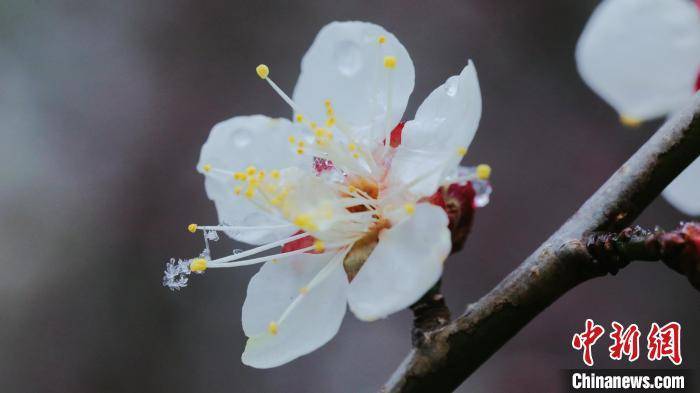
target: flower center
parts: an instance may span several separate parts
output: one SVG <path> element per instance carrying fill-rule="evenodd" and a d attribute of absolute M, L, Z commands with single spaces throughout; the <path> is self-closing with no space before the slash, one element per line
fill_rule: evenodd
<path fill-rule="evenodd" d="M 351 193 L 355 192 L 367 197 L 369 199 L 375 200 L 378 198 L 379 190 L 378 184 L 373 180 L 362 177 L 354 176 L 350 176 L 347 180 L 349 184 L 348 188 Z M 368 211 L 367 205 L 361 204 L 350 206 L 346 209 L 352 213 Z"/>
<path fill-rule="evenodd" d="M 381 231 L 390 227 L 389 221 L 385 219 L 380 219 L 371 226 L 366 235 L 354 243 L 345 257 L 343 261 L 343 266 L 346 272 L 349 281 L 352 281 L 359 271 L 376 246 L 379 240 L 379 235 Z"/>

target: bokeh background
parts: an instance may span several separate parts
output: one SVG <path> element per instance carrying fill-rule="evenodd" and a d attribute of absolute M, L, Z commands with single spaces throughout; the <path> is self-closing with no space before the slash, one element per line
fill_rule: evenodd
<path fill-rule="evenodd" d="M 203 178 L 193 170 L 202 144 L 215 123 L 238 114 L 290 115 L 283 102 L 254 74 L 254 66 L 263 61 L 271 66 L 278 84 L 291 93 L 302 57 L 318 30 L 329 21 L 358 19 L 379 23 L 397 35 L 410 52 L 416 67 L 416 87 L 406 114 L 409 119 L 426 94 L 473 59 L 479 72 L 484 102 L 482 124 L 465 162 L 492 164 L 494 192 L 491 204 L 478 212 L 473 233 L 464 250 L 449 259 L 443 287 L 449 304 L 457 312 L 492 288 L 578 207 L 659 125 L 653 122 L 635 130 L 623 129 L 613 112 L 586 87 L 577 74 L 573 56 L 576 39 L 597 1 L 569 0 L 526 1 L 335 1 L 263 2 L 183 0 L 119 1 L 3 0 L 0 6 L 0 387 L 5 392 L 372 392 L 386 380 L 409 349 L 410 313 L 406 311 L 374 323 L 360 323 L 349 313 L 337 337 L 318 351 L 277 369 L 255 370 L 239 363 L 244 341 L 239 319 L 247 283 L 258 267 L 212 272 L 194 280 L 185 291 L 174 293 L 161 286 L 163 264 L 171 257 L 190 257 L 201 250 L 201 238 L 184 230 L 189 222 L 214 223 L 217 216 L 203 189 Z M 459 388 L 465 392 L 537 392 L 558 389 L 561 369 L 582 367 L 581 355 L 569 347 L 572 333 L 582 330 L 587 317 L 608 327 L 611 320 L 640 324 L 645 335 L 651 321 L 683 323 L 684 368 L 700 366 L 698 295 L 682 277 L 659 265 L 632 264 L 617 276 L 594 280 L 573 290 L 539 316 Z M 641 224 L 671 227 L 685 218 L 659 199 L 639 218 Z M 593 350 L 600 367 L 669 367 L 670 362 L 610 362 L 605 338 Z"/>

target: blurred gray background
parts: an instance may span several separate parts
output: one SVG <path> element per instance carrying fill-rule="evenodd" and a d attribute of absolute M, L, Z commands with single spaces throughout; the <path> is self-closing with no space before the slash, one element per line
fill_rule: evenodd
<path fill-rule="evenodd" d="M 165 260 L 193 255 L 201 249 L 201 238 L 184 230 L 189 222 L 214 223 L 217 217 L 194 168 L 202 144 L 213 124 L 237 114 L 290 115 L 284 104 L 253 72 L 260 61 L 269 64 L 280 87 L 291 93 L 299 70 L 300 60 L 319 29 L 329 21 L 358 19 L 378 23 L 397 35 L 409 51 L 416 66 L 416 87 L 405 116 L 410 119 L 425 95 L 472 59 L 476 62 L 485 101 L 481 126 L 465 163 L 491 163 L 495 191 L 490 205 L 478 212 L 473 233 L 463 251 L 449 259 L 443 287 L 449 304 L 457 312 L 492 288 L 579 206 L 659 125 L 653 122 L 636 130 L 622 129 L 615 113 L 585 86 L 576 72 L 573 55 L 576 39 L 597 1 L 457 1 L 257 2 L 170 0 L 81 1 L 7 0 L 0 3 L 0 320 L 0 391 L 18 392 L 372 392 L 383 383 L 408 351 L 411 314 L 406 311 L 374 323 L 361 323 L 349 313 L 337 337 L 321 349 L 287 365 L 272 370 L 255 370 L 239 363 L 244 341 L 239 319 L 247 282 L 258 267 L 217 271 L 194 280 L 186 290 L 174 294 L 160 285 Z M 472 376 L 459 391 L 482 392 L 534 392 L 558 389 L 560 369 L 582 367 L 581 354 L 570 348 L 571 334 L 583 329 L 586 317 L 608 327 L 611 320 L 639 324 L 646 335 L 650 321 L 683 323 L 684 368 L 700 366 L 698 295 L 683 278 L 660 266 L 639 263 L 620 273 L 579 286 L 543 313 Z M 658 199 L 638 222 L 671 227 L 685 218 Z M 600 367 L 670 367 L 668 360 L 651 365 L 643 359 L 632 365 L 607 359 L 607 337 L 593 348 Z"/>

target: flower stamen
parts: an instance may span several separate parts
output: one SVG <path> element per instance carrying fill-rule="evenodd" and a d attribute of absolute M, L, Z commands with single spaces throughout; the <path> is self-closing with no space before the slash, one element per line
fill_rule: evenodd
<path fill-rule="evenodd" d="M 268 332 L 272 335 L 276 335 L 278 332 L 278 325 L 275 321 L 271 321 L 268 325 L 268 329 L 267 327 Z"/>
<path fill-rule="evenodd" d="M 202 258 L 196 258 L 195 260 L 194 258 L 190 264 L 190 270 L 193 272 L 203 272 L 207 267 L 207 263 L 206 259 Z"/>
<path fill-rule="evenodd" d="M 259 77 L 267 82 L 280 97 L 297 113 L 302 113 L 298 106 L 269 76 L 269 67 L 264 64 L 260 64 L 260 65 L 256 67 L 256 71 Z"/>
<path fill-rule="evenodd" d="M 481 164 L 477 166 L 476 171 L 476 175 L 479 180 L 488 180 L 490 176 L 492 171 L 490 166 L 486 164 Z"/>
<path fill-rule="evenodd" d="M 316 250 L 315 244 L 310 246 L 295 250 L 262 257 L 240 260 L 239 255 L 248 254 L 250 250 L 211 261 L 207 263 L 207 268 L 224 268 L 246 266 L 267 262 L 274 259 L 277 260 L 282 259 Z M 340 249 L 354 243 L 357 238 L 353 238 L 347 241 L 329 244 L 324 250 L 329 251 L 329 250 Z M 306 233 L 303 233 L 304 236 L 310 236 Z"/>
<path fill-rule="evenodd" d="M 393 128 L 390 123 L 391 119 L 392 107 L 392 71 L 396 66 L 397 60 L 395 56 L 385 56 L 383 60 L 384 67 L 389 71 L 387 74 L 387 95 L 386 118 L 384 132 L 384 137 L 385 143 L 383 149 L 383 157 L 388 153 L 391 146 L 389 142 Z"/>

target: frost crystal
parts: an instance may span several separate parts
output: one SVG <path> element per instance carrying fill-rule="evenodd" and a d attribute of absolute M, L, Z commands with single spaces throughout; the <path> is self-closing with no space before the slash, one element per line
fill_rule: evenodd
<path fill-rule="evenodd" d="M 475 207 L 484 207 L 489 203 L 490 199 L 490 195 L 492 191 L 492 187 L 488 181 L 478 180 L 472 182 L 473 187 L 475 192 L 474 203 Z"/>
<path fill-rule="evenodd" d="M 166 265 L 163 278 L 163 285 L 174 291 L 186 287 L 189 279 L 188 277 L 191 272 L 189 267 L 190 263 L 190 260 L 183 261 L 182 259 L 176 260 L 172 257 Z"/>
<path fill-rule="evenodd" d="M 219 236 L 217 232 L 213 230 L 209 230 L 211 231 L 206 231 L 204 235 L 207 240 L 213 241 L 215 242 L 219 240 Z"/>

